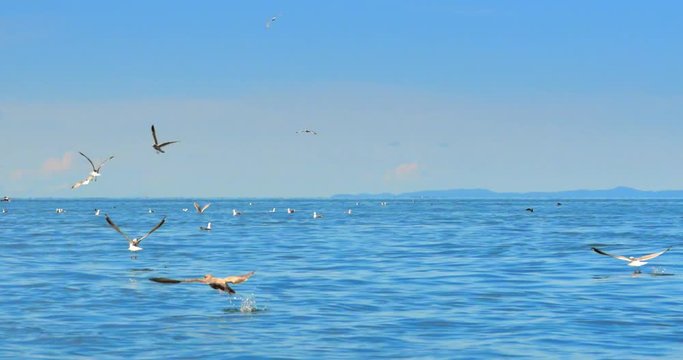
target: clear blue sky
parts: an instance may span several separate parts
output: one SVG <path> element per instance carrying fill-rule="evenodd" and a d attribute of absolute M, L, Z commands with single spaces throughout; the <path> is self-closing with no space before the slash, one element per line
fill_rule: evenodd
<path fill-rule="evenodd" d="M 501 191 L 545 191 L 625 185 L 645 189 L 683 189 L 683 21 L 683 3 L 676 1 L 122 1 L 0 1 L 0 133 L 3 151 L 0 157 L 0 196 L 171 196 L 208 197 L 325 196 L 337 193 L 396 192 L 432 189 L 481 187 Z M 114 154 L 98 182 L 72 191 L 70 185 L 88 174 L 88 165 L 77 150 L 99 160 Z M 161 140 L 181 140 L 159 156 L 151 147 L 150 125 L 155 123 Z M 295 134 L 304 127 L 316 130 L 319 136 Z M 265 21 L 278 14 L 278 19 L 266 30 Z"/>

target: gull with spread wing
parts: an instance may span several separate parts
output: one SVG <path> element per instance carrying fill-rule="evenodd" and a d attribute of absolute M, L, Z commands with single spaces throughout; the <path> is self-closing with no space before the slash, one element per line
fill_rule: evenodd
<path fill-rule="evenodd" d="M 179 283 L 199 283 L 208 285 L 213 288 L 231 294 L 237 293 L 227 284 L 239 284 L 248 280 L 254 273 L 254 271 L 250 272 L 245 274 L 221 278 L 215 277 L 210 274 L 205 274 L 203 278 L 185 279 L 177 280 L 173 279 L 156 277 L 149 280 L 162 283 L 176 284 Z"/>
<path fill-rule="evenodd" d="M 662 251 L 637 257 L 617 255 L 610 254 L 603 251 L 594 247 L 590 247 L 596 253 L 629 262 L 626 265 L 631 266 L 636 268 L 635 272 L 639 274 L 640 270 L 639 267 L 647 264 L 647 260 L 653 259 L 665 253 L 671 249 L 671 246 Z"/>
<path fill-rule="evenodd" d="M 162 218 L 162 220 L 143 236 L 138 238 L 131 238 L 120 229 L 111 219 L 106 213 L 105 218 L 108 224 L 115 230 L 126 238 L 129 244 L 128 250 L 133 251 L 133 252 L 143 250 L 139 245 L 142 241 L 155 231 L 161 227 L 165 222 L 165 217 Z"/>

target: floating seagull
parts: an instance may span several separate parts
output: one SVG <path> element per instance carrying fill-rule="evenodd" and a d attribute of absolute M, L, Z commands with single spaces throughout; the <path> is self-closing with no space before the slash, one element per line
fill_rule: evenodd
<path fill-rule="evenodd" d="M 295 209 L 289 208 L 287 208 L 287 213 L 290 214 L 291 214 L 295 213 Z"/>
<path fill-rule="evenodd" d="M 6 202 L 10 202 L 11 200 L 8 196 L 4 196 L 2 200 L 0 201 Z"/>
<path fill-rule="evenodd" d="M 324 217 L 323 216 L 323 215 L 314 211 L 313 214 L 313 218 L 315 219 Z"/>
<path fill-rule="evenodd" d="M 55 211 L 56 213 L 60 214 L 65 212 L 66 211 L 62 208 L 56 208 Z"/>
<path fill-rule="evenodd" d="M 270 211 L 271 213 L 275 213 L 276 212 L 276 208 L 272 208 Z"/>
<path fill-rule="evenodd" d="M 209 231 L 213 230 L 211 228 L 211 222 L 208 222 L 207 226 L 206 227 L 202 226 L 200 226 L 200 230 Z"/>
<path fill-rule="evenodd" d="M 217 278 L 210 274 L 207 274 L 201 278 L 176 280 L 167 278 L 150 278 L 151 281 L 174 284 L 181 283 L 200 283 L 208 285 L 215 289 L 226 292 L 230 294 L 235 294 L 236 292 L 227 284 L 239 284 L 248 280 L 254 273 L 254 270 L 246 274 L 234 276 L 230 276 L 223 278 Z"/>
<path fill-rule="evenodd" d="M 3 208 L 2 211 L 2 213 L 7 213 L 7 209 Z"/>
<path fill-rule="evenodd" d="M 198 214 L 203 214 L 206 209 L 212 204 L 210 202 L 202 207 L 196 202 L 193 203 L 195 204 L 193 204 Z"/>
<path fill-rule="evenodd" d="M 235 216 L 240 216 L 241 214 L 242 213 L 236 210 L 237 209 L 232 209 L 232 215 Z"/>
<path fill-rule="evenodd" d="M 307 134 L 318 135 L 317 132 L 316 132 L 312 130 L 306 129 L 302 129 L 304 130 L 297 131 L 297 133 Z"/>
<path fill-rule="evenodd" d="M 100 214 L 100 209 L 95 209 L 95 216 L 99 216 Z"/>
<path fill-rule="evenodd" d="M 561 202 L 557 202 L 556 205 L 557 207 L 558 205 L 558 207 L 562 205 L 562 203 Z"/>
<path fill-rule="evenodd" d="M 110 156 L 110 157 L 103 161 L 96 167 L 91 159 L 88 157 L 83 153 L 79 151 L 79 155 L 80 154 L 87 159 L 90 164 L 91 164 L 92 170 L 89 175 L 93 176 L 93 178 L 96 182 L 96 178 L 100 176 L 100 172 L 101 168 L 105 163 L 114 158 L 114 156 Z"/>
<path fill-rule="evenodd" d="M 641 256 L 639 257 L 634 257 L 630 256 L 628 257 L 620 255 L 613 255 L 605 252 L 595 247 L 590 247 L 593 251 L 599 254 L 609 256 L 621 260 L 626 261 L 629 263 L 626 265 L 638 268 L 643 265 L 647 264 L 646 260 L 650 260 L 655 258 L 663 254 L 671 249 L 671 247 L 669 247 L 664 250 L 659 252 Z M 637 268 L 634 272 L 638 273 L 641 271 Z"/>
<path fill-rule="evenodd" d="M 348 209 L 346 213 L 347 215 L 351 215 L 352 214 L 352 210 L 350 209 Z"/>
<path fill-rule="evenodd" d="M 529 212 L 534 212 L 534 209 L 532 208 L 526 208 L 525 210 Z"/>
<path fill-rule="evenodd" d="M 107 214 L 105 214 L 105 218 L 108 224 L 127 239 L 129 243 L 129 247 L 128 250 L 133 251 L 139 251 L 144 249 L 140 247 L 139 248 L 139 244 L 152 233 L 162 226 L 165 222 L 165 217 L 162 218 L 162 220 L 143 236 L 139 238 L 131 238 L 127 235 L 111 220 Z"/>
<path fill-rule="evenodd" d="M 172 141 L 166 142 L 159 144 L 158 140 L 157 139 L 156 133 L 154 125 L 152 125 L 151 128 L 152 133 L 154 142 L 153 147 L 157 152 L 158 153 L 165 153 L 162 148 L 168 145 L 179 142 L 177 141 Z"/>
<path fill-rule="evenodd" d="M 154 210 L 150 208 L 148 209 L 148 213 L 152 214 L 153 212 L 154 214 Z"/>

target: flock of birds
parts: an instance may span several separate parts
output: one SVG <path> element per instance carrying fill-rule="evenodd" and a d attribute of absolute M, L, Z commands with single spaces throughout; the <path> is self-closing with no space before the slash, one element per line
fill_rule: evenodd
<path fill-rule="evenodd" d="M 254 274 L 254 270 L 246 274 L 223 277 L 216 277 L 211 274 L 207 274 L 201 278 L 177 280 L 173 279 L 156 277 L 149 279 L 156 282 L 169 284 L 186 283 L 200 283 L 208 285 L 213 288 L 229 294 L 234 294 L 235 292 L 228 284 L 239 284 L 248 280 Z M 144 250 L 139 244 L 153 233 L 164 225 L 166 221 L 165 215 L 158 223 L 142 236 L 132 237 L 125 233 L 111 218 L 108 214 L 104 214 L 106 223 L 126 239 L 129 245 L 127 250 L 134 252 Z M 71 188 L 75 190 L 94 181 L 101 176 L 101 169 L 106 163 L 115 157 L 111 156 L 96 165 L 87 155 L 79 151 L 79 154 L 85 158 L 91 166 L 91 170 L 85 178 L 73 184 Z M 159 154 L 166 153 L 165 149 L 170 145 L 179 142 L 179 140 L 159 142 L 155 126 L 151 125 L 151 130 L 153 141 L 152 148 Z M 203 214 L 212 203 L 208 203 L 202 206 L 195 201 L 194 206 L 198 214 Z M 317 135 L 317 132 L 308 129 L 304 129 L 296 133 L 313 135 Z M 201 226 L 200 229 L 206 231 L 212 230 L 210 221 L 206 226 Z M 233 216 L 238 216 L 242 213 L 233 208 Z M 57 208 L 56 213 L 64 213 L 65 209 Z M 323 217 L 314 211 L 314 218 Z M 1 201 L 11 201 L 6 195 Z M 96 208 L 95 215 L 100 216 L 100 210 Z M 275 21 L 277 17 L 273 17 L 267 25 Z M 293 214 L 295 209 L 288 209 L 288 213 Z M 7 212 L 4 208 L 2 212 Z M 154 212 L 150 208 L 150 213 Z"/>

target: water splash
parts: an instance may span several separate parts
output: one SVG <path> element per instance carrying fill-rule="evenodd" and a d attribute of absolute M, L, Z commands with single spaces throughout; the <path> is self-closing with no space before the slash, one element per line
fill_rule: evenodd
<path fill-rule="evenodd" d="M 255 296 L 252 294 L 245 297 L 243 297 L 240 306 L 240 312 L 244 313 L 249 312 L 253 312 L 257 310 Z"/>

